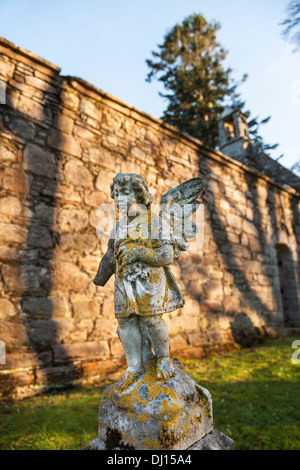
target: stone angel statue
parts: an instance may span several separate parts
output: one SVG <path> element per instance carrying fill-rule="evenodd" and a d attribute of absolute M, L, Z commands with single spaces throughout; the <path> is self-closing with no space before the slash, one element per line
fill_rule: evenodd
<path fill-rule="evenodd" d="M 99 286 L 104 286 L 111 276 L 115 273 L 115 291 L 114 298 L 115 312 L 118 322 L 118 334 L 125 352 L 128 367 L 119 387 L 124 389 L 131 385 L 144 372 L 149 361 L 156 358 L 156 379 L 166 381 L 175 375 L 174 368 L 169 355 L 169 334 L 167 326 L 162 317 L 164 313 L 171 312 L 183 306 L 184 302 L 182 295 L 170 268 L 173 260 L 179 258 L 180 252 L 189 249 L 188 239 L 195 238 L 196 226 L 189 218 L 196 210 L 200 203 L 198 199 L 204 190 L 205 182 L 200 178 L 193 178 L 168 191 L 161 199 L 159 215 L 153 214 L 151 210 L 153 199 L 145 179 L 134 173 L 119 173 L 113 179 L 111 186 L 111 195 L 117 207 L 124 216 L 116 224 L 111 233 L 106 254 L 102 259 L 93 282 Z"/>

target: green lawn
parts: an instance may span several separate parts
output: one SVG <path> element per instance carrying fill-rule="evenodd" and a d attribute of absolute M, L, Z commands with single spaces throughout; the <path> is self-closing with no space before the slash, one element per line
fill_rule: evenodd
<path fill-rule="evenodd" d="M 287 338 L 269 342 L 223 355 L 198 360 L 184 361 L 185 370 L 200 384 L 209 390 L 213 399 L 214 427 L 233 438 L 237 449 L 300 449 L 300 365 L 293 364 L 291 360 L 292 351 L 291 344 L 296 338 Z M 102 388 L 93 387 L 73 390 L 41 396 L 10 404 L 0 404 L 0 449 L 81 449 L 97 436 L 97 417 Z"/>

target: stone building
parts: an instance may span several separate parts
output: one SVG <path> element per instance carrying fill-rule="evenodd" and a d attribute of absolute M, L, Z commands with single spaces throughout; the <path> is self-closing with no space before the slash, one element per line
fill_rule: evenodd
<path fill-rule="evenodd" d="M 97 287 L 92 283 L 99 261 L 106 249 L 106 241 L 97 239 L 96 228 L 98 221 L 97 208 L 101 203 L 111 203 L 109 186 L 116 172 L 136 172 L 146 177 L 157 204 L 164 192 L 187 179 L 200 175 L 208 180 L 204 203 L 204 244 L 201 250 L 183 253 L 172 268 L 187 302 L 183 309 L 164 315 L 170 330 L 171 353 L 175 357 L 199 358 L 213 350 L 222 351 L 266 337 L 274 337 L 285 327 L 300 326 L 299 243 L 300 237 L 299 216 L 300 206 L 299 179 L 274 161 L 266 171 L 255 164 L 255 158 L 261 163 L 268 156 L 239 155 L 227 156 L 204 146 L 200 141 L 180 133 L 174 128 L 130 106 L 79 78 L 60 75 L 60 68 L 1 38 L 0 43 L 0 82 L 1 86 L 0 123 L 0 339 L 5 347 L 6 361 L 0 360 L 0 392 L 2 397 L 23 398 L 54 387 L 72 384 L 90 384 L 120 377 L 125 367 L 123 351 L 116 332 L 117 326 L 113 309 L 113 279 L 105 288 Z M 227 125 L 227 138 L 236 138 L 234 126 Z"/>

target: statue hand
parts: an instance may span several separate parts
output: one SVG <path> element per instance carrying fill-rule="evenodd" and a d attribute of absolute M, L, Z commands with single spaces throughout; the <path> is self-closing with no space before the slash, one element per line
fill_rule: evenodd
<path fill-rule="evenodd" d="M 141 262 L 145 262 L 147 265 L 147 258 L 151 257 L 152 250 L 145 247 L 129 247 L 123 246 L 119 248 L 117 253 L 118 263 L 118 274 L 122 277 L 127 270 L 126 267 L 135 263 Z"/>
<path fill-rule="evenodd" d="M 122 245 L 119 249 L 117 253 L 117 255 L 118 263 L 123 266 L 133 263 L 140 260 L 141 258 L 142 253 L 143 249 L 138 247 L 130 246 L 130 247 Z"/>

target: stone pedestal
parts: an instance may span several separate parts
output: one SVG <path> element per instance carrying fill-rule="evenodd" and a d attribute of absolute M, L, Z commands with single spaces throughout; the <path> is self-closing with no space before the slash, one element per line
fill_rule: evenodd
<path fill-rule="evenodd" d="M 167 381 L 158 381 L 156 377 L 156 364 L 154 360 L 148 364 L 147 371 L 137 379 L 135 383 L 123 391 L 120 382 L 110 386 L 104 391 L 100 404 L 99 415 L 99 437 L 90 443 L 84 450 L 196 450 L 212 448 L 233 448 L 233 441 L 217 431 L 213 431 L 212 402 L 209 392 L 194 381 L 190 376 L 186 374 L 181 363 L 173 359 L 174 366 L 176 372 L 175 376 Z"/>
<path fill-rule="evenodd" d="M 188 448 L 187 450 L 235 450 L 235 445 L 233 440 L 221 432 L 216 430 L 214 430 L 208 434 L 204 437 Z"/>

